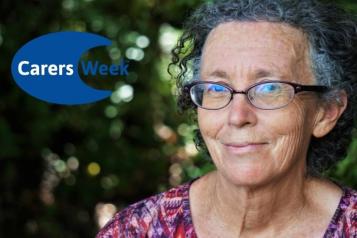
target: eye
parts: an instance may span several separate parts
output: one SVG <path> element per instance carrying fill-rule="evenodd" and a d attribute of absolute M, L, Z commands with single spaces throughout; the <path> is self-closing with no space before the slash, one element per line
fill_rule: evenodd
<path fill-rule="evenodd" d="M 281 85 L 278 83 L 267 83 L 265 84 L 257 85 L 256 87 L 256 91 L 262 94 L 276 94 L 281 92 Z"/>
<path fill-rule="evenodd" d="M 218 93 L 221 92 L 226 92 L 230 91 L 225 87 L 217 84 L 208 84 L 206 90 L 208 92 Z"/>

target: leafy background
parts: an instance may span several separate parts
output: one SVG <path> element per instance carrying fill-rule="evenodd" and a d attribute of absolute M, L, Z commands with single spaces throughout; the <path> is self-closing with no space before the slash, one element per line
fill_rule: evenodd
<path fill-rule="evenodd" d="M 25 0 L 1 0 L 0 5 L 0 210 L 0 237 L 93 237 L 101 226 L 116 211 L 131 203 L 201 175 L 212 169 L 211 163 L 195 149 L 192 138 L 193 127 L 189 119 L 177 112 L 174 96 L 175 90 L 174 85 L 166 71 L 170 51 L 181 32 L 182 22 L 201 1 L 193 0 L 166 1 L 162 0 L 136 0 L 132 1 L 116 0 Z M 81 106 L 61 106 L 45 103 L 28 96 L 15 85 L 10 73 L 11 60 L 18 48 L 31 39 L 46 33 L 66 30 L 93 32 L 110 38 L 114 43 L 109 47 L 101 47 L 89 51 L 82 59 L 95 59 L 105 63 L 117 63 L 122 56 L 130 59 L 129 77 L 110 77 L 86 78 L 87 83 L 97 88 L 115 90 L 111 98 L 97 103 Z M 327 174 L 342 183 L 357 188 L 357 140 L 353 140 L 347 158 Z M 347 9 L 357 12 L 357 4 L 354 0 L 338 2 Z"/>

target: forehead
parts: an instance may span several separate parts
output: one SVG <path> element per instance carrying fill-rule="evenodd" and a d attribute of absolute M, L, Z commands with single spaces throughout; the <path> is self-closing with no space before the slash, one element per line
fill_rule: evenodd
<path fill-rule="evenodd" d="M 306 36 L 298 29 L 279 23 L 257 22 L 232 22 L 221 24 L 212 30 L 206 40 L 203 51 L 202 56 L 201 74 L 204 75 L 216 70 L 229 74 L 240 74 L 239 77 L 243 74 L 251 74 L 257 71 L 265 71 L 274 74 L 283 74 L 288 77 L 288 74 L 293 74 L 298 66 L 300 72 L 302 66 L 306 64 L 308 52 L 308 44 Z"/>

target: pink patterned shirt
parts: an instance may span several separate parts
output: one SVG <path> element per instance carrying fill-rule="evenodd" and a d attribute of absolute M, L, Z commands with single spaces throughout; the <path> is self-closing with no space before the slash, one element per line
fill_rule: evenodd
<path fill-rule="evenodd" d="M 197 238 L 192 221 L 189 202 L 189 189 L 194 180 L 167 191 L 147 198 L 131 205 L 119 212 L 101 229 L 96 238 L 164 238 Z M 343 188 L 343 195 L 332 219 L 323 237 L 324 238 L 357 238 L 357 192 L 349 188 Z"/>

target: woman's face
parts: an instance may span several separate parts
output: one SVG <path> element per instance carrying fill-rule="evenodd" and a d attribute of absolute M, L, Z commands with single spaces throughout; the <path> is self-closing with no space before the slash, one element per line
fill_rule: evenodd
<path fill-rule="evenodd" d="M 304 172 L 306 156 L 308 147 L 319 109 L 316 96 L 312 93 L 298 93 L 290 104 L 283 108 L 274 110 L 263 110 L 253 107 L 244 95 L 237 93 L 227 107 L 217 110 L 207 110 L 198 108 L 198 122 L 202 135 L 219 173 L 223 175 L 234 183 L 242 185 L 261 185 L 285 175 L 294 171 L 300 173 Z M 310 85 L 315 84 L 309 61 L 308 43 L 303 33 L 294 28 L 282 24 L 268 23 L 231 22 L 222 24 L 215 28 L 208 36 L 202 53 L 201 72 L 201 80 L 210 81 L 225 82 L 236 90 L 244 90 L 251 85 L 262 80 L 281 80 Z"/>

